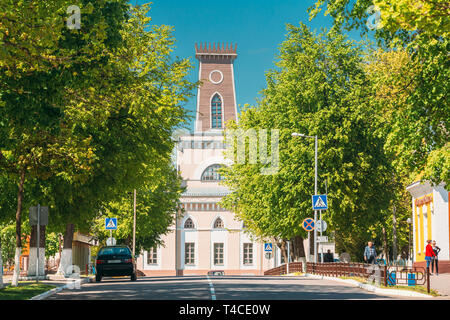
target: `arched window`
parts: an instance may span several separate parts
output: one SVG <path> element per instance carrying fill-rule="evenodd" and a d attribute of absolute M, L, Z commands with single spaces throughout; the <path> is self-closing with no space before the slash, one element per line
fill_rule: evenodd
<path fill-rule="evenodd" d="M 212 120 L 211 128 L 222 128 L 222 101 L 219 95 L 215 94 L 211 102 L 211 122 Z"/>
<path fill-rule="evenodd" d="M 224 227 L 224 225 L 222 219 L 219 217 L 215 220 L 214 225 L 214 229 L 223 229 Z"/>
<path fill-rule="evenodd" d="M 189 218 L 185 221 L 184 228 L 187 229 L 194 229 L 195 227 L 193 222 L 191 218 Z"/>
<path fill-rule="evenodd" d="M 203 181 L 217 181 L 225 179 L 220 175 L 218 171 L 221 167 L 222 166 L 218 164 L 214 164 L 206 168 L 202 174 L 201 179 Z"/>

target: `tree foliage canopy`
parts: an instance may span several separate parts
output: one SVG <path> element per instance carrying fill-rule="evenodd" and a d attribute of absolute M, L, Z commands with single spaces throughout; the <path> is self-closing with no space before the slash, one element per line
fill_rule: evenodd
<path fill-rule="evenodd" d="M 237 163 L 224 170 L 226 177 L 225 182 L 234 192 L 223 201 L 227 207 L 234 210 L 252 232 L 262 237 L 290 238 L 297 235 L 306 236 L 306 232 L 301 227 L 303 219 L 312 215 L 311 196 L 314 192 L 314 141 L 290 136 L 294 131 L 319 138 L 318 151 L 319 193 L 325 193 L 326 182 L 330 209 L 324 214 L 324 218 L 340 237 L 343 248 L 355 254 L 355 244 L 362 243 L 373 237 L 372 231 L 384 218 L 383 212 L 388 209 L 390 197 L 387 186 L 391 184 L 389 174 L 391 168 L 384 150 L 384 140 L 377 135 L 376 110 L 370 100 L 371 92 L 364 68 L 364 49 L 335 30 L 316 35 L 302 24 L 298 27 L 289 24 L 286 40 L 281 44 L 276 69 L 267 72 L 267 88 L 262 91 L 262 98 L 257 107 L 249 107 L 241 113 L 239 124 L 231 124 L 229 128 L 255 129 L 275 128 L 280 130 L 279 152 L 280 164 L 278 173 L 271 175 L 262 175 L 259 171 L 261 164 Z"/>
<path fill-rule="evenodd" d="M 125 0 L 84 0 L 77 4 L 81 10 L 81 29 L 68 29 L 65 23 L 68 16 L 66 8 L 74 3 L 62 0 L 40 1 L 18 1 L 0 0 L 5 11 L 0 15 L 0 114 L 0 178 L 8 182 L 16 201 L 16 234 L 21 234 L 21 209 L 33 202 L 50 206 L 49 222 L 51 231 L 63 232 L 65 224 L 73 223 L 81 230 L 88 232 L 101 207 L 113 208 L 115 204 L 123 204 L 126 194 L 134 189 L 152 191 L 144 204 L 146 212 L 162 219 L 158 227 L 142 231 L 154 242 L 166 227 L 173 210 L 173 202 L 179 191 L 179 182 L 170 166 L 170 155 L 173 148 L 171 133 L 188 119 L 183 106 L 196 85 L 185 79 L 192 66 L 187 59 L 172 59 L 170 55 L 175 43 L 170 26 L 150 26 L 149 5 L 133 7 Z M 1 198 L 0 210 L 15 202 Z M 17 184 L 24 187 L 18 191 L 26 200 L 17 199 Z"/>

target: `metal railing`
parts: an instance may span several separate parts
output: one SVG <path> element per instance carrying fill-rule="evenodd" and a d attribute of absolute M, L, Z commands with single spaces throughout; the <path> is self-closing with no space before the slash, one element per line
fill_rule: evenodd
<path fill-rule="evenodd" d="M 265 275 L 280 275 L 287 274 L 287 264 L 283 264 L 283 265 L 265 271 L 264 274 Z M 302 272 L 302 262 L 290 262 L 289 265 L 289 273 L 298 272 Z"/>
<path fill-rule="evenodd" d="M 379 282 L 383 281 L 384 286 L 406 285 L 410 286 L 423 285 L 427 286 L 427 292 L 430 293 L 430 277 L 429 268 L 419 267 L 393 266 L 361 263 L 315 263 L 310 262 L 306 263 L 306 273 L 308 273 L 333 277 L 359 277 L 370 281 L 374 280 Z"/>
<path fill-rule="evenodd" d="M 306 265 L 306 272 L 309 273 L 323 275 L 323 276 L 340 277 L 344 276 L 353 277 L 369 278 L 372 273 L 369 271 L 368 267 L 370 265 L 362 263 L 343 263 L 339 262 L 333 263 L 316 263 L 308 262 Z"/>

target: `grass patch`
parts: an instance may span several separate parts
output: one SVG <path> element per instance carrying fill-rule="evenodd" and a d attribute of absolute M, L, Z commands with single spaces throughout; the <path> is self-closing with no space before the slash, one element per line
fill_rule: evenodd
<path fill-rule="evenodd" d="M 430 288 L 430 293 L 428 293 L 426 287 L 420 285 L 414 286 L 406 286 L 402 285 L 390 286 L 384 286 L 382 283 L 380 286 L 376 285 L 376 286 L 380 288 L 387 289 L 396 289 L 401 290 L 412 291 L 424 294 L 435 296 L 440 296 L 440 294 L 435 290 Z M 366 284 L 368 283 L 366 279 L 361 277 L 349 277 L 343 276 L 338 278 L 343 279 L 348 279 L 355 280 L 361 283 Z M 376 284 L 372 283 L 372 286 Z"/>
<path fill-rule="evenodd" d="M 367 283 L 366 279 L 361 277 L 356 277 L 340 276 L 342 277 L 338 277 L 338 278 L 346 280 L 353 280 L 357 281 L 361 283 Z"/>
<path fill-rule="evenodd" d="M 435 290 L 430 288 L 430 293 L 428 293 L 426 287 L 420 285 L 414 286 L 404 286 L 400 285 L 392 286 L 385 287 L 384 285 L 379 286 L 384 289 L 397 289 L 401 290 L 412 291 L 424 294 L 430 295 L 435 297 L 441 295 Z"/>
<path fill-rule="evenodd" d="M 27 300 L 35 296 L 57 287 L 58 286 L 48 284 L 32 282 L 33 281 L 28 281 L 24 282 L 19 282 L 19 286 L 15 287 L 8 286 L 0 290 L 0 300 Z"/>

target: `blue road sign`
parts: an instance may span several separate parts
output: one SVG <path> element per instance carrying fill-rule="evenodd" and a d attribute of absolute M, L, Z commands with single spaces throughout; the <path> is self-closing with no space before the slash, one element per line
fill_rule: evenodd
<path fill-rule="evenodd" d="M 273 246 L 272 248 L 272 243 L 265 243 L 264 246 L 264 251 L 267 252 L 272 252 Z"/>
<path fill-rule="evenodd" d="M 327 195 L 313 195 L 312 198 L 313 210 L 324 210 L 328 209 L 327 200 Z"/>
<path fill-rule="evenodd" d="M 105 229 L 108 230 L 116 230 L 117 228 L 117 218 L 105 218 Z"/>
<path fill-rule="evenodd" d="M 306 231 L 313 231 L 315 226 L 315 224 L 314 219 L 310 218 L 307 218 L 303 221 L 302 226 Z"/>

